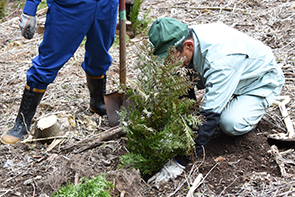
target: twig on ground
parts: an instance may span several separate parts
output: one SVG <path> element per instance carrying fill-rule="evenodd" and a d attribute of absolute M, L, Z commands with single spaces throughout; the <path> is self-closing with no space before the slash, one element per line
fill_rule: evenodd
<path fill-rule="evenodd" d="M 47 146 L 46 152 L 49 152 L 50 151 L 59 144 L 63 142 L 65 140 L 63 139 L 54 139 L 48 147 Z"/>
<path fill-rule="evenodd" d="M 1 194 L 0 197 L 4 196 L 9 192 L 14 191 L 10 189 L 9 189 L 4 192 L 6 193 Z"/>
<path fill-rule="evenodd" d="M 195 174 L 196 170 L 198 170 L 200 167 L 204 162 L 206 157 L 205 151 L 205 147 L 203 146 L 202 145 L 203 153 L 203 157 L 202 162 L 196 167 L 198 168 L 195 168 L 192 174 Z M 192 169 L 193 169 L 193 168 L 192 167 Z M 190 175 L 191 175 L 191 174 L 190 173 Z"/>
<path fill-rule="evenodd" d="M 197 180 L 195 185 L 194 186 L 195 189 L 199 187 L 204 181 L 207 177 L 219 163 L 218 161 L 209 171 L 205 176 L 204 178 L 203 175 L 200 181 Z M 168 196 L 173 196 L 171 195 L 170 195 Z"/>
<path fill-rule="evenodd" d="M 277 128 L 285 132 L 288 131 L 286 129 L 281 127 L 282 126 L 279 126 L 277 122 L 274 117 L 273 117 L 268 113 L 265 114 L 268 115 L 273 121 L 277 123 L 277 124 L 273 123 L 272 121 L 268 119 L 264 116 L 263 115 L 262 119 L 271 124 Z"/>
<path fill-rule="evenodd" d="M 285 72 L 284 75 L 290 75 L 294 77 L 295 77 L 295 73 L 287 72 Z"/>
<path fill-rule="evenodd" d="M 281 153 L 279 151 L 277 147 L 278 146 L 272 145 L 270 150 L 267 152 L 271 154 L 278 165 L 279 166 L 282 177 L 291 177 L 292 175 L 286 172 L 285 165 L 286 164 L 291 164 L 295 165 L 295 162 L 291 160 L 283 158 Z M 290 152 L 291 152 L 295 151 L 293 150 L 294 149 L 283 152 L 283 155 L 290 154 Z"/>
<path fill-rule="evenodd" d="M 198 166 L 196 169 L 195 166 L 196 164 L 194 163 L 190 171 L 189 176 L 189 178 L 192 174 L 194 175 L 196 170 L 199 169 L 200 166 L 204 163 L 205 159 L 205 150 L 204 146 L 202 146 L 203 152 L 203 157 L 202 161 Z M 175 191 L 168 196 L 169 197 L 173 196 L 177 191 L 178 193 L 178 190 L 182 188 L 182 186 L 186 183 L 184 182 L 188 182 L 188 186 L 189 185 L 191 184 L 186 180 L 184 181 L 179 185 Z M 198 186 L 199 188 L 200 183 Z M 203 183 L 203 180 L 202 181 Z"/>
<path fill-rule="evenodd" d="M 166 7 L 167 9 L 171 8 L 182 9 L 186 9 L 201 10 L 218 10 L 223 11 L 221 10 L 228 11 L 236 11 L 245 12 L 245 10 L 243 9 L 235 8 L 223 7 L 225 8 L 221 7 L 194 7 L 178 6 L 173 6 L 171 7 Z"/>
<path fill-rule="evenodd" d="M 295 79 L 293 78 L 285 78 L 286 81 L 295 81 Z"/>
<path fill-rule="evenodd" d="M 34 180 L 31 184 L 33 188 L 33 197 L 35 196 L 36 188 L 35 190 Z"/>
<path fill-rule="evenodd" d="M 79 179 L 80 175 L 79 172 L 76 172 L 75 175 L 74 180 L 74 184 L 76 187 L 79 183 Z"/>
<path fill-rule="evenodd" d="M 124 190 L 120 193 L 120 197 L 124 197 L 126 193 L 126 191 Z"/>
<path fill-rule="evenodd" d="M 186 181 L 186 180 L 182 182 L 173 193 L 170 194 L 166 197 L 170 197 L 176 194 L 179 190 L 180 189 L 181 189 L 184 184 Z"/>
<path fill-rule="evenodd" d="M 48 9 L 48 7 L 47 7 L 45 8 L 44 8 L 40 10 L 37 11 L 36 15 L 39 17 L 46 14 Z"/>
<path fill-rule="evenodd" d="M 0 89 L 1 91 L 2 87 L 4 84 L 6 80 L 6 76 L 7 72 L 5 64 L 4 66 L 3 64 L 4 68 L 4 74 L 2 82 L 0 86 Z"/>
<path fill-rule="evenodd" d="M 32 39 L 23 41 L 24 44 L 31 43 L 39 40 L 38 36 L 37 38 Z"/>
<path fill-rule="evenodd" d="M 51 137 L 42 138 L 34 139 L 26 139 L 20 142 L 22 143 L 22 144 L 34 142 L 43 141 L 54 139 L 64 139 L 69 137 L 67 136 L 53 136 Z"/>
<path fill-rule="evenodd" d="M 203 175 L 200 173 L 195 180 L 192 185 L 190 189 L 189 190 L 188 195 L 187 193 L 187 197 L 193 197 L 193 192 L 194 194 L 195 189 L 197 189 L 197 188 L 200 184 L 200 182 L 204 180 L 201 179 L 203 179 Z"/>
<path fill-rule="evenodd" d="M 226 189 L 230 187 L 238 178 L 237 176 L 228 186 L 226 186 L 218 196 L 219 197 L 223 194 L 221 193 L 224 193 Z"/>
<path fill-rule="evenodd" d="M 205 176 L 202 181 L 201 183 L 200 181 L 200 185 L 206 178 L 213 170 L 219 163 L 218 161 L 210 170 Z"/>

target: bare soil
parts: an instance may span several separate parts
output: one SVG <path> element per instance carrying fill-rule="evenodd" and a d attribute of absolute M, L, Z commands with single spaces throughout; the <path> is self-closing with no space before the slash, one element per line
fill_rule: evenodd
<path fill-rule="evenodd" d="M 34 123 L 41 117 L 50 114 L 65 114 L 75 122 L 75 126 L 67 133 L 67 137 L 50 151 L 46 151 L 50 142 L 38 142 L 18 143 L 14 145 L 0 145 L 0 196 L 48 196 L 69 182 L 77 183 L 80 178 L 96 176 L 100 173 L 105 173 L 108 180 L 112 181 L 115 186 L 111 191 L 111 196 L 186 196 L 190 186 L 199 173 L 203 174 L 204 180 L 194 192 L 194 196 L 295 196 L 295 170 L 294 165 L 287 164 L 286 161 L 295 161 L 294 149 L 285 157 L 285 169 L 290 176 L 283 178 L 280 169 L 273 157 L 268 152 L 272 144 L 268 144 L 267 135 L 271 133 L 286 133 L 286 128 L 278 107 L 272 105 L 255 129 L 245 135 L 237 137 L 230 137 L 217 130 L 210 142 L 206 145 L 204 154 L 186 167 L 185 173 L 174 180 L 162 185 L 158 189 L 146 183 L 146 178 L 142 178 L 137 170 L 128 171 L 117 168 L 120 156 L 126 153 L 124 135 L 116 135 L 100 144 L 81 151 L 81 147 L 88 147 L 87 143 L 67 149 L 68 147 L 112 128 L 108 124 L 107 116 L 101 116 L 88 112 L 89 96 L 84 72 L 80 66 L 83 61 L 84 47 L 82 44 L 75 54 L 64 66 L 60 71 L 54 83 L 49 86 L 38 108 L 34 119 Z M 143 3 L 140 14 L 150 10 L 149 17 L 154 19 L 166 16 L 173 17 L 190 25 L 214 22 L 222 22 L 248 34 L 253 37 L 260 40 L 272 48 L 278 63 L 281 67 L 286 77 L 286 82 L 283 88 L 282 95 L 289 95 L 292 101 L 286 106 L 293 123 L 295 108 L 294 100 L 295 52 L 294 47 L 295 23 L 295 0 L 289 0 L 214 0 L 210 1 L 200 0 L 181 1 L 163 0 L 150 0 Z M 38 16 L 38 31 L 32 40 L 25 40 L 20 34 L 17 22 L 18 18 L 22 11 L 15 1 L 8 1 L 7 15 L 0 24 L 0 130 L 2 134 L 13 125 L 17 114 L 26 79 L 26 71 L 31 65 L 31 61 L 38 53 L 38 47 L 42 40 L 42 33 L 44 29 L 45 12 L 39 11 Z M 137 76 L 134 67 L 138 50 L 137 46 L 145 37 L 140 35 L 131 38 L 127 45 L 127 73 L 128 83 Z M 111 92 L 117 89 L 119 82 L 119 47 L 115 44 L 110 51 L 114 60 L 108 74 L 107 92 Z M 295 147 L 287 147 L 279 146 L 281 152 Z"/>

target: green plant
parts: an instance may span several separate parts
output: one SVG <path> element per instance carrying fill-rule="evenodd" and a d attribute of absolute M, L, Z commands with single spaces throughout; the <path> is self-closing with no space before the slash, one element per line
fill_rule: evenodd
<path fill-rule="evenodd" d="M 15 8 L 20 8 L 18 7 L 23 8 L 24 6 L 26 1 L 24 0 L 17 0 L 16 3 L 16 5 L 12 7 Z"/>
<path fill-rule="evenodd" d="M 39 3 L 38 8 L 38 10 L 40 10 L 47 7 L 47 2 L 43 0 Z"/>
<path fill-rule="evenodd" d="M 6 6 L 7 0 L 0 0 L 0 19 L 1 19 L 5 16 Z"/>
<path fill-rule="evenodd" d="M 81 46 L 85 46 L 87 38 L 85 35 L 80 45 Z"/>
<path fill-rule="evenodd" d="M 92 179 L 88 179 L 87 177 L 83 177 L 80 181 L 82 182 L 77 185 L 78 186 L 74 186 L 73 183 L 69 183 L 64 187 L 60 189 L 55 193 L 50 196 L 53 197 L 70 197 L 68 196 L 75 197 L 111 197 L 109 194 L 109 189 L 113 187 L 112 183 L 106 180 L 104 175 L 100 173 L 100 175 L 96 177 L 92 177 Z"/>
<path fill-rule="evenodd" d="M 123 106 L 119 114 L 122 127 L 126 133 L 128 153 L 120 157 L 121 163 L 119 167 L 133 167 L 140 170 L 143 175 L 152 173 L 159 170 L 167 161 L 177 154 L 182 155 L 194 154 L 194 140 L 195 136 L 194 131 L 198 125 L 202 124 L 202 120 L 198 114 L 198 108 L 197 103 L 193 100 L 185 97 L 193 84 L 188 74 L 188 69 L 183 68 L 183 60 L 178 58 L 175 52 L 175 49 L 171 49 L 168 56 L 165 60 L 153 55 L 153 50 L 146 41 L 141 47 L 138 54 L 139 60 L 136 67 L 139 71 L 137 78 L 131 87 L 123 87 L 122 90 L 133 102 L 134 106 L 129 105 L 129 114 Z"/>
<path fill-rule="evenodd" d="M 75 188 L 74 184 L 69 182 L 66 186 L 61 188 L 58 192 L 53 194 L 53 195 L 50 196 L 53 197 L 63 197 L 70 196 L 75 197 L 73 196 L 78 196 L 78 192 L 76 186 Z"/>
<path fill-rule="evenodd" d="M 148 31 L 148 25 L 151 21 L 152 23 L 152 18 L 147 18 L 149 14 L 150 10 L 149 10 L 143 14 L 145 15 L 143 16 L 140 21 L 138 17 L 139 15 L 141 4 L 145 1 L 143 0 L 135 0 L 130 13 L 130 17 L 131 25 L 132 23 L 131 29 L 134 35 L 137 35 L 138 31 L 144 35 L 146 35 Z"/>
<path fill-rule="evenodd" d="M 112 47 L 114 48 L 119 47 L 120 43 L 120 40 L 119 35 L 115 35 L 115 39 L 113 44 Z M 125 38 L 126 36 L 125 40 L 126 38 L 126 44 L 129 43 L 130 43 L 130 37 L 126 34 Z"/>

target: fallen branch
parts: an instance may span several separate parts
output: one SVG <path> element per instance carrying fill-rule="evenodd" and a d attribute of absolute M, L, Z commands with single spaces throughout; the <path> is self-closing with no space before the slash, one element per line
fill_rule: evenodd
<path fill-rule="evenodd" d="M 94 148 L 98 146 L 103 142 L 101 141 L 105 141 L 109 139 L 113 136 L 117 134 L 123 134 L 123 131 L 121 127 L 117 126 L 110 129 L 97 135 L 91 136 L 74 144 L 68 146 L 64 148 L 61 149 L 64 150 L 71 150 L 75 148 L 76 147 L 81 147 L 81 146 L 83 147 L 75 151 L 75 153 L 79 153 L 89 149 Z"/>

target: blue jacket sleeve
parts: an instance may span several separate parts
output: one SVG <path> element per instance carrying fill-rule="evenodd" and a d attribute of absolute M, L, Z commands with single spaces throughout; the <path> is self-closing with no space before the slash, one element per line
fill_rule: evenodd
<path fill-rule="evenodd" d="M 202 145 L 203 146 L 204 146 L 208 143 L 212 136 L 213 136 L 214 132 L 218 126 L 220 118 L 220 115 L 221 114 L 210 111 L 201 111 L 200 114 L 204 116 L 206 121 L 200 126 L 199 127 L 197 132 L 197 136 L 195 140 L 195 146 L 196 156 L 200 155 L 203 151 Z M 191 159 L 189 156 L 183 156 L 177 155 L 175 158 L 176 161 L 182 165 L 185 166 L 188 164 Z"/>
<path fill-rule="evenodd" d="M 31 16 L 35 16 L 37 11 L 37 8 L 39 4 L 42 1 L 40 0 L 27 0 L 25 5 L 23 9 L 23 11 L 24 13 L 29 15 Z"/>

